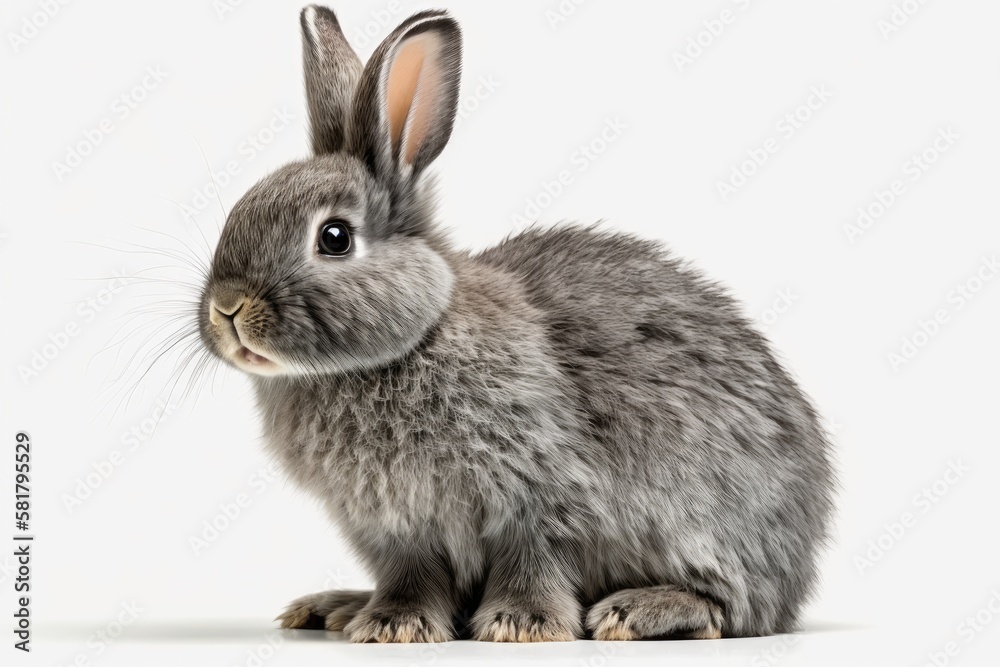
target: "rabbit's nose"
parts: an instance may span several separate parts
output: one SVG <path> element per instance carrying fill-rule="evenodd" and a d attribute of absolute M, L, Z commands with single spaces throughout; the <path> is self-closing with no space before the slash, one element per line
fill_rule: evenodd
<path fill-rule="evenodd" d="M 232 324 L 237 314 L 242 310 L 246 303 L 245 298 L 241 297 L 235 300 L 223 301 L 212 298 L 209 303 L 209 311 L 210 321 L 217 326 L 226 323 Z"/>

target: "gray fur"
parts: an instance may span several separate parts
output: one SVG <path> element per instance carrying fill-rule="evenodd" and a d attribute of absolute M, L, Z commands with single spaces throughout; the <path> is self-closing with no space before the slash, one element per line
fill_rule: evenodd
<path fill-rule="evenodd" d="M 457 111 L 461 66 L 461 35 L 457 23 L 442 11 L 424 11 L 409 17 L 381 43 L 366 66 L 356 95 L 349 151 L 360 157 L 379 178 L 388 183 L 398 182 L 400 191 L 407 189 L 429 163 L 439 155 L 450 137 Z M 411 173 L 402 173 L 399 169 L 401 144 L 390 139 L 384 104 L 384 88 L 389 69 L 402 41 L 427 32 L 439 33 L 446 45 L 442 55 L 446 73 L 441 94 L 435 97 L 435 123 L 434 130 L 419 152 Z"/>
<path fill-rule="evenodd" d="M 354 93 L 362 71 L 362 63 L 349 45 L 333 12 L 325 7 L 311 6 L 303 10 L 300 17 L 303 37 L 303 66 L 311 130 L 312 150 L 317 155 L 337 152 L 343 147 L 348 131 L 346 124 L 354 98 Z"/>
<path fill-rule="evenodd" d="M 251 189 L 231 212 L 213 262 L 199 317 L 206 346 L 227 361 L 228 329 L 209 320 L 210 304 L 246 303 L 246 314 L 234 317 L 239 338 L 282 364 L 280 374 L 253 376 L 268 447 L 298 484 L 318 497 L 376 580 L 374 593 L 326 592 L 297 600 L 281 618 L 284 627 L 308 627 L 316 615 L 357 641 L 436 641 L 462 636 L 501 641 L 566 640 L 590 633 L 599 638 L 635 638 L 673 634 L 698 637 L 763 635 L 793 630 L 817 579 L 816 558 L 827 536 L 833 479 L 827 439 L 809 402 L 729 296 L 652 242 L 594 227 L 529 230 L 477 255 L 454 250 L 435 229 L 427 181 L 354 138 L 340 152 L 289 165 Z M 340 258 L 315 254 L 315 211 L 349 219 L 361 252 Z M 348 127 L 355 131 L 376 115 L 384 63 L 377 58 L 364 69 Z M 458 52 L 458 27 L 447 15 L 434 12 L 432 24 L 413 18 L 386 40 L 395 45 L 415 23 L 440 34 Z M 450 134 L 452 107 L 428 134 L 429 151 L 439 151 Z M 457 83 L 459 58 L 446 65 Z M 440 92 L 455 104 L 451 88 Z"/>
<path fill-rule="evenodd" d="M 372 593 L 368 591 L 335 590 L 304 596 L 292 602 L 285 611 L 275 619 L 280 621 L 286 627 L 327 629 L 333 631 L 342 631 L 345 627 L 371 600 Z"/>
<path fill-rule="evenodd" d="M 587 615 L 587 625 L 596 639 L 609 640 L 628 640 L 642 638 L 682 636 L 701 639 L 720 638 L 723 621 L 723 615 L 719 606 L 705 597 L 673 585 L 663 585 L 621 590 L 606 597 L 591 607 Z"/>

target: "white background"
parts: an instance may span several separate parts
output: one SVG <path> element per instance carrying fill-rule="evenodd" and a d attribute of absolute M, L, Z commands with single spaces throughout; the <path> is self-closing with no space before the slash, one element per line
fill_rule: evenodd
<path fill-rule="evenodd" d="M 264 664 L 464 664 L 470 659 L 598 667 L 619 664 L 932 664 L 994 664 L 1000 648 L 1000 601 L 996 523 L 999 281 L 990 266 L 1000 251 L 997 192 L 1000 103 L 999 3 L 987 1 L 904 3 L 913 14 L 893 24 L 893 0 L 655 2 L 588 0 L 558 16 L 559 1 L 445 2 L 465 29 L 464 117 L 439 163 L 443 220 L 460 246 L 476 248 L 501 240 L 534 200 L 542 222 L 607 219 L 611 225 L 661 240 L 733 289 L 821 408 L 835 434 L 841 484 L 836 542 L 824 558 L 824 583 L 799 636 L 707 642 L 506 646 L 465 643 L 437 647 L 351 646 L 336 634 L 276 632 L 270 620 L 294 597 L 326 587 L 361 587 L 370 584 L 314 501 L 266 469 L 247 380 L 224 367 L 189 385 L 178 355 L 168 355 L 140 380 L 158 345 L 186 325 L 176 300 L 191 298 L 198 280 L 182 258 L 205 258 L 228 209 L 249 185 L 274 168 L 307 153 L 298 17 L 299 1 L 244 0 L 228 12 L 212 1 L 68 3 L 47 19 L 38 0 L 13 0 L 2 8 L 2 206 L 0 244 L 3 299 L 3 504 L 12 503 L 13 436 L 23 428 L 33 437 L 32 604 L 36 632 L 31 657 L 13 650 L 7 628 L 1 662 L 105 664 Z M 403 17 L 435 2 L 367 0 L 333 6 L 363 59 Z M 725 200 L 717 186 L 766 145 L 777 149 Z M 197 552 L 190 541 L 243 493 L 249 503 Z M 5 628 L 13 623 L 12 557 L 0 557 Z M 578 152 L 615 119 L 625 127 L 589 162 Z M 896 200 L 864 229 L 850 226 L 898 180 Z M 173 403 L 150 439 L 125 441 L 130 429 L 151 427 L 158 399 Z M 552 199 L 544 187 L 564 169 L 570 182 Z M 707 45 L 686 65 L 676 61 L 694 39 Z M 89 153 L 68 173 L 58 173 L 70 150 Z M 132 278 L 109 298 L 106 283 L 121 270 Z M 123 629 L 116 625 L 123 604 L 142 609 Z M 213 177 L 223 183 L 218 197 L 197 198 Z M 805 109 L 813 89 L 826 89 L 830 98 Z M 269 135 L 275 110 L 294 118 Z M 179 211 L 182 205 L 198 210 L 192 225 Z M 932 164 L 912 170 L 924 150 Z M 793 133 L 785 117 L 800 114 Z"/>

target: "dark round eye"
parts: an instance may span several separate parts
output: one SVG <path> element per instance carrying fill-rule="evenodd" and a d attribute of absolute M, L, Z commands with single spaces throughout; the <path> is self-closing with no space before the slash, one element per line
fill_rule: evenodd
<path fill-rule="evenodd" d="M 318 247 L 321 254 L 332 256 L 341 256 L 348 253 L 352 244 L 347 224 L 342 221 L 331 219 L 322 224 L 319 236 Z"/>

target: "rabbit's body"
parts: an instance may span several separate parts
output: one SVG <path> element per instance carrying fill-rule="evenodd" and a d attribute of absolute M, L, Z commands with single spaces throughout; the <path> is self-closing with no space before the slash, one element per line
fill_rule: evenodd
<path fill-rule="evenodd" d="M 384 537 L 421 544 L 428 559 L 445 562 L 459 607 L 471 615 L 491 569 L 494 541 L 521 540 L 516 531 L 524 529 L 558 555 L 560 577 L 584 608 L 621 589 L 670 584 L 703 594 L 722 605 L 729 636 L 790 631 L 815 578 L 814 559 L 830 508 L 825 495 L 813 492 L 831 485 L 825 440 L 814 413 L 727 296 L 665 256 L 655 244 L 586 229 L 524 233 L 478 256 L 452 255 L 456 286 L 450 307 L 424 341 L 406 357 L 391 366 L 314 381 L 258 382 L 268 441 L 296 480 L 320 496 L 356 548 L 377 570 Z"/>
<path fill-rule="evenodd" d="M 317 621 L 358 641 L 441 641 L 461 634 L 492 641 L 568 640 L 588 633 L 599 639 L 762 635 L 792 629 L 816 578 L 815 558 L 826 534 L 832 481 L 826 441 L 809 403 L 727 296 L 650 242 L 591 228 L 528 231 L 476 256 L 457 252 L 439 234 L 424 170 L 446 146 L 456 113 L 461 64 L 459 27 L 442 12 L 417 13 L 390 34 L 363 68 L 329 9 L 308 6 L 302 15 L 313 158 L 287 165 L 251 188 L 229 213 L 198 310 L 200 334 L 212 353 L 254 376 L 268 446 L 295 480 L 322 500 L 377 581 L 374 591 L 327 591 L 297 600 L 281 618 L 283 627 L 309 627 Z"/>

